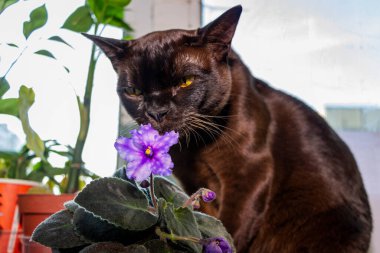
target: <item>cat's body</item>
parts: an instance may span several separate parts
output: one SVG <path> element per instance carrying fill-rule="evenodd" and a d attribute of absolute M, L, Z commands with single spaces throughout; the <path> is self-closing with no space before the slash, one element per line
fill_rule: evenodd
<path fill-rule="evenodd" d="M 371 228 L 371 220 L 367 198 L 356 164 L 348 148 L 319 115 L 298 100 L 272 88 L 260 80 L 254 78 L 234 54 L 231 69 L 234 95 L 231 99 L 228 119 L 223 134 L 229 137 L 220 137 L 214 142 L 200 149 L 197 144 L 193 145 L 191 151 L 184 152 L 177 149 L 173 158 L 177 168 L 173 171 L 190 193 L 201 186 L 205 186 L 216 191 L 218 197 L 216 205 L 211 210 L 207 204 L 205 210 L 220 218 L 234 237 L 238 252 L 279 252 L 283 253 L 306 252 L 325 253 L 342 252 L 366 252 L 368 245 Z"/>
<path fill-rule="evenodd" d="M 319 115 L 298 100 L 272 88 L 263 82 L 254 78 L 241 60 L 229 47 L 242 9 L 235 7 L 207 26 L 199 30 L 174 30 L 153 33 L 131 42 L 127 42 L 95 37 L 91 37 L 103 50 L 111 60 L 119 76 L 118 89 L 121 100 L 128 111 L 139 123 L 150 123 L 160 131 L 175 130 L 181 132 L 181 143 L 171 152 L 175 166 L 174 173 L 190 194 L 200 187 L 208 187 L 217 193 L 217 201 L 211 205 L 205 205 L 205 211 L 220 218 L 233 237 L 238 252 L 263 253 L 358 253 L 367 251 L 371 232 L 371 215 L 365 190 L 356 163 L 349 149 Z"/>

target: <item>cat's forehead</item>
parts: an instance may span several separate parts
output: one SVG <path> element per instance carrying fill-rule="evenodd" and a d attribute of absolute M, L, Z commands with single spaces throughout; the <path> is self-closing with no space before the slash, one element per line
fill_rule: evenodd
<path fill-rule="evenodd" d="M 164 71 L 173 72 L 173 71 L 180 72 L 184 72 L 192 66 L 196 65 L 202 68 L 207 68 L 208 62 L 204 54 L 197 48 L 190 46 L 188 42 L 197 36 L 196 30 L 170 30 L 166 31 L 153 32 L 133 41 L 129 48 L 129 55 L 127 59 L 129 58 L 130 68 L 153 72 L 166 72 Z"/>
<path fill-rule="evenodd" d="M 132 41 L 130 48 L 131 50 L 136 51 L 156 50 L 165 49 L 165 47 L 177 47 L 186 42 L 187 39 L 196 36 L 196 30 L 190 30 L 172 29 L 174 30 L 159 31 L 153 32 L 146 35 L 137 39 Z"/>

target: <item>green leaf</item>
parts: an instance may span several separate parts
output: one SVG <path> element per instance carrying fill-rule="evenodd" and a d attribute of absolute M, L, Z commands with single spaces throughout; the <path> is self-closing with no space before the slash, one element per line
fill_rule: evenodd
<path fill-rule="evenodd" d="M 7 43 L 8 46 L 19 48 L 19 46 L 13 43 Z"/>
<path fill-rule="evenodd" d="M 79 207 L 80 206 L 76 203 L 75 202 L 74 200 L 71 200 L 64 203 L 65 208 L 69 210 L 70 212 L 74 213 Z"/>
<path fill-rule="evenodd" d="M 103 24 L 110 25 L 117 27 L 123 28 L 128 31 L 133 31 L 129 24 L 123 21 L 124 17 L 124 11 L 125 7 L 132 1 L 128 0 L 110 0 L 106 1 L 102 0 L 88 0 L 89 5 L 91 9 L 95 15 L 98 22 Z"/>
<path fill-rule="evenodd" d="M 131 253 L 148 253 L 147 249 L 144 246 L 140 245 L 131 245 L 127 247 L 126 248 L 123 244 L 112 242 L 100 242 L 91 245 L 81 250 L 79 253 Z"/>
<path fill-rule="evenodd" d="M 73 48 L 73 47 L 59 36 L 53 36 L 47 39 L 50 40 L 55 41 L 65 44 L 70 47 Z"/>
<path fill-rule="evenodd" d="M 48 16 L 45 4 L 33 10 L 30 14 L 30 19 L 29 21 L 25 21 L 23 25 L 23 32 L 26 39 L 31 35 L 31 33 L 38 29 L 42 27 L 46 24 L 48 17 Z"/>
<path fill-rule="evenodd" d="M 223 225 L 221 221 L 216 218 L 200 212 L 195 212 L 192 213 L 194 213 L 198 227 L 203 237 L 203 238 L 220 237 L 224 237 L 229 243 L 233 248 L 233 239 L 232 237 L 227 231 Z M 232 251 L 235 252 L 235 250 Z"/>
<path fill-rule="evenodd" d="M 149 252 L 143 245 L 139 245 L 135 244 L 136 245 L 130 245 L 127 247 L 126 248 L 128 253 L 149 253 Z"/>
<path fill-rule="evenodd" d="M 0 97 L 1 99 L 3 95 L 9 90 L 10 86 L 8 82 L 5 77 L 1 77 L 0 80 Z"/>
<path fill-rule="evenodd" d="M 56 59 L 54 55 L 50 52 L 46 50 L 40 50 L 33 53 L 37 54 L 42 55 L 55 59 Z"/>
<path fill-rule="evenodd" d="M 145 196 L 140 190 L 130 183 L 121 179 L 115 178 L 102 178 L 93 181 L 84 188 L 77 196 L 74 201 L 87 210 L 112 224 L 116 225 L 128 230 L 145 230 L 157 223 L 158 217 L 147 210 L 148 206 L 148 201 Z"/>
<path fill-rule="evenodd" d="M 175 251 L 170 248 L 168 244 L 161 240 L 155 239 L 156 240 L 151 240 L 144 243 L 144 246 L 148 249 L 149 253 L 179 253 L 182 252 L 177 250 Z"/>
<path fill-rule="evenodd" d="M 44 153 L 45 148 L 43 142 L 36 132 L 31 128 L 29 121 L 28 112 L 30 108 L 34 103 L 35 95 L 32 88 L 28 88 L 24 86 L 21 86 L 19 92 L 19 117 L 22 123 L 23 130 L 26 135 L 26 140 L 28 148 L 35 152 L 36 155 L 45 160 Z"/>
<path fill-rule="evenodd" d="M 158 198 L 162 198 L 166 200 L 168 202 L 173 203 L 175 207 L 181 207 L 189 198 L 189 196 L 178 186 L 171 182 L 165 178 L 161 177 L 154 177 L 154 188 L 155 194 Z"/>
<path fill-rule="evenodd" d="M 79 235 L 75 232 L 74 227 L 71 221 L 73 215 L 67 210 L 63 210 L 54 214 L 37 226 L 32 235 L 32 240 L 51 248 L 71 248 L 87 244 L 89 243 L 81 239 Z"/>
<path fill-rule="evenodd" d="M 13 4 L 19 1 L 17 0 L 0 0 L 0 14 L 8 7 Z"/>
<path fill-rule="evenodd" d="M 133 31 L 132 27 L 128 24 L 129 23 L 124 22 L 122 18 L 114 17 L 112 17 L 112 19 L 111 17 L 107 23 L 110 25 L 117 27 L 122 28 L 129 32 Z"/>
<path fill-rule="evenodd" d="M 0 114 L 5 114 L 17 117 L 19 117 L 19 99 L 15 98 L 10 98 L 6 99 L 0 99 Z"/>
<path fill-rule="evenodd" d="M 97 242 L 102 241 L 111 241 L 123 243 L 125 245 L 131 244 L 136 242 L 147 238 L 152 231 L 129 231 L 116 226 L 111 224 L 104 220 L 87 211 L 84 208 L 80 207 L 75 210 L 73 218 L 73 223 L 76 230 L 88 240 Z"/>
<path fill-rule="evenodd" d="M 175 208 L 172 203 L 168 203 L 162 199 L 159 199 L 159 206 L 161 215 L 163 214 L 164 221 L 171 234 L 186 237 L 195 237 L 201 239 L 201 234 L 199 230 L 194 216 L 192 211 L 188 208 Z M 179 244 L 181 244 L 187 248 L 190 248 L 193 252 L 197 252 L 201 253 L 202 249 L 201 245 L 193 242 L 185 241 L 178 241 Z"/>
<path fill-rule="evenodd" d="M 62 28 L 77 32 L 87 32 L 91 27 L 94 23 L 93 19 L 92 19 L 90 11 L 88 7 L 86 6 L 81 6 L 72 13 L 67 19 L 63 25 Z"/>

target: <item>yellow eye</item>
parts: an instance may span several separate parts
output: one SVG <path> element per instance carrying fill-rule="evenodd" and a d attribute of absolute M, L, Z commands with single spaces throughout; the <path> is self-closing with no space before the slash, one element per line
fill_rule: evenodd
<path fill-rule="evenodd" d="M 142 92 L 141 90 L 131 86 L 124 86 L 126 87 L 121 87 L 117 88 L 118 92 L 121 92 L 131 96 L 139 96 L 143 93 Z"/>
<path fill-rule="evenodd" d="M 180 86 L 182 88 L 184 88 L 189 86 L 193 83 L 194 79 L 194 76 L 187 76 L 181 81 Z"/>

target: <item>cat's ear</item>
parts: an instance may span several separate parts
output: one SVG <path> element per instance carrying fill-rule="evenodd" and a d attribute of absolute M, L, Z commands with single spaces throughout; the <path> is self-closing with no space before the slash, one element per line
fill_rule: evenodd
<path fill-rule="evenodd" d="M 215 20 L 210 23 L 204 27 L 198 30 L 198 34 L 201 38 L 203 43 L 213 43 L 222 44 L 228 46 L 230 45 L 236 29 L 242 10 L 242 5 L 238 5 L 230 9 L 225 12 Z"/>
<path fill-rule="evenodd" d="M 108 38 L 82 33 L 82 35 L 83 35 L 94 42 L 105 54 L 111 61 L 115 68 L 119 61 L 122 56 L 124 56 L 125 53 L 129 44 L 129 41 L 113 39 L 112 38 Z"/>

